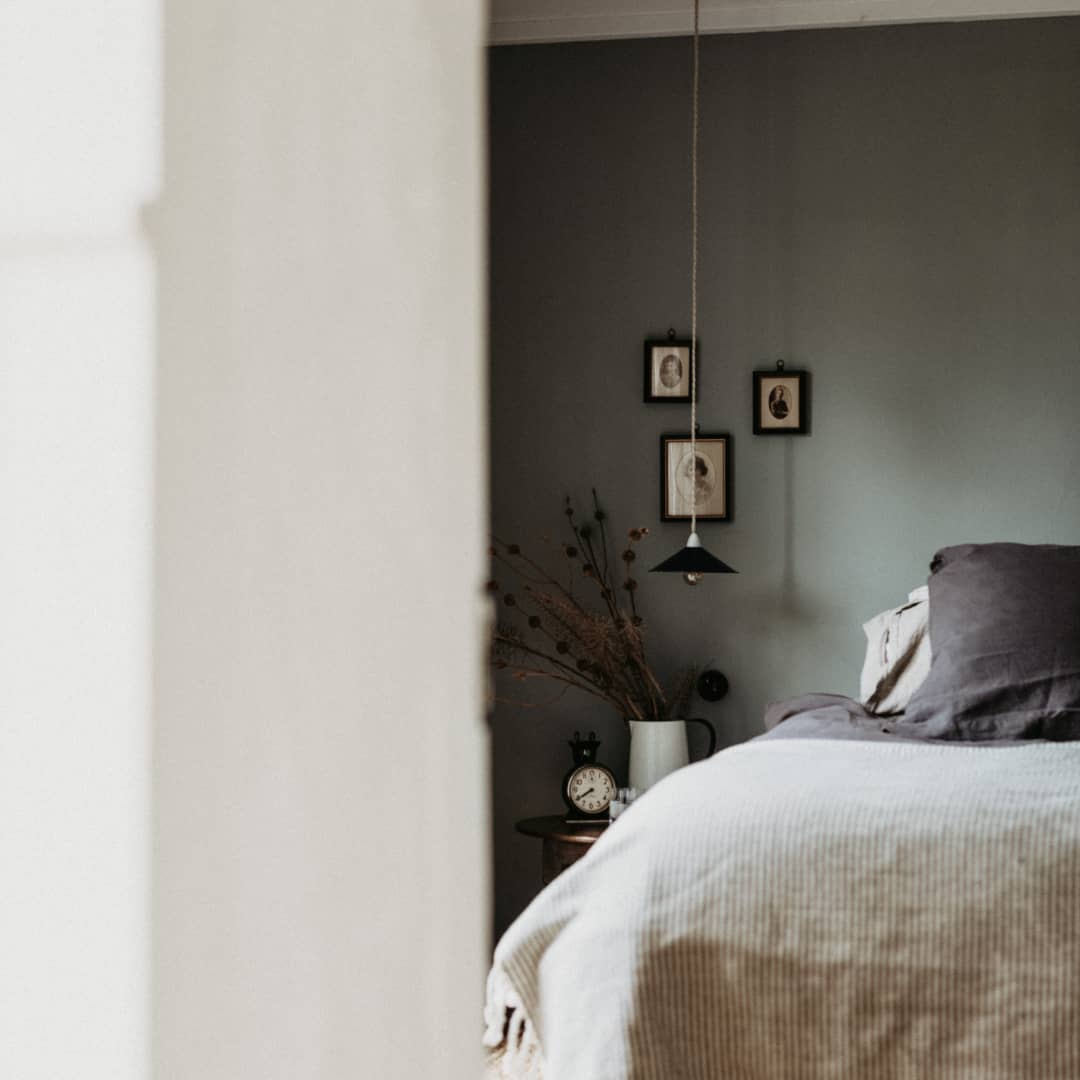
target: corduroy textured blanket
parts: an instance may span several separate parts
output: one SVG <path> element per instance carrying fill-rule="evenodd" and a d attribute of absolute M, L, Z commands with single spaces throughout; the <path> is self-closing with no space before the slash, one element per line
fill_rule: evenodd
<path fill-rule="evenodd" d="M 489 979 L 487 1043 L 500 1049 L 502 1075 L 565 1080 L 712 1078 L 977 1078 L 981 1080 L 1076 1080 L 1080 1075 L 1080 744 L 992 746 L 790 740 L 748 743 L 678 772 L 653 789 L 610 827 L 588 855 L 543 891 L 501 939 Z"/>

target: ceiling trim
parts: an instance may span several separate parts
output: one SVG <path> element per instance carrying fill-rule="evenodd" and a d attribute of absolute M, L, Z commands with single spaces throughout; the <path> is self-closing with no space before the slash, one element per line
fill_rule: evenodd
<path fill-rule="evenodd" d="M 702 33 L 725 33 L 916 22 L 1038 17 L 1080 14 L 1080 1 L 1046 0 L 711 0 L 704 0 L 701 11 Z M 685 35 L 692 32 L 692 6 L 688 1 L 674 6 L 659 0 L 597 0 L 579 3 L 569 13 L 544 0 L 492 0 L 490 43 L 495 45 L 581 41 L 620 38 Z"/>

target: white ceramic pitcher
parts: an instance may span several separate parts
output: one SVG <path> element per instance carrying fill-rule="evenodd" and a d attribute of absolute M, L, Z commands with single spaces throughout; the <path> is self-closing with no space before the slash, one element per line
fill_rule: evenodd
<path fill-rule="evenodd" d="M 716 750 L 716 732 L 708 721 L 698 718 L 686 718 L 661 721 L 630 721 L 629 786 L 641 793 L 670 773 L 689 763 L 686 723 L 699 723 L 709 731 L 710 742 L 706 756 L 711 756 Z"/>

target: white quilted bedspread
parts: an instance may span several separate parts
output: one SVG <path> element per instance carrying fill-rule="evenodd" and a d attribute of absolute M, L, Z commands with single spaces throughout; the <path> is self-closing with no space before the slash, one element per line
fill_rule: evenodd
<path fill-rule="evenodd" d="M 508 1076 L 542 1074 L 548 1080 L 603 1080 L 607 1078 L 951 1078 L 1060 1080 L 1080 1078 L 1080 744 L 994 746 L 782 740 L 747 743 L 672 775 L 642 798 L 597 842 L 590 854 L 541 893 L 499 942 L 489 985 L 488 1042 L 500 1051 L 496 1067 Z"/>

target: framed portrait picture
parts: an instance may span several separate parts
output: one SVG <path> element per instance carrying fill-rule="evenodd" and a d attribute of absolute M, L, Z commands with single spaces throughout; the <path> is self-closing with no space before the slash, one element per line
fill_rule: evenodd
<path fill-rule="evenodd" d="M 691 388 L 690 381 L 691 339 L 677 339 L 673 329 L 666 339 L 647 339 L 644 344 L 644 394 L 643 399 L 645 403 L 689 403 Z M 699 340 L 696 357 L 699 389 L 700 385 L 700 344 Z"/>
<path fill-rule="evenodd" d="M 691 502 L 696 488 L 697 516 L 699 520 L 730 521 L 733 515 L 731 478 L 732 438 L 727 434 L 700 434 L 696 440 L 696 455 L 691 455 L 691 439 L 685 434 L 663 434 L 660 441 L 661 477 L 661 521 L 688 521 L 691 516 Z"/>
<path fill-rule="evenodd" d="M 774 370 L 757 371 L 753 372 L 753 432 L 758 435 L 777 434 L 808 434 L 809 402 L 808 374 L 804 371 L 786 370 L 781 359 Z"/>

